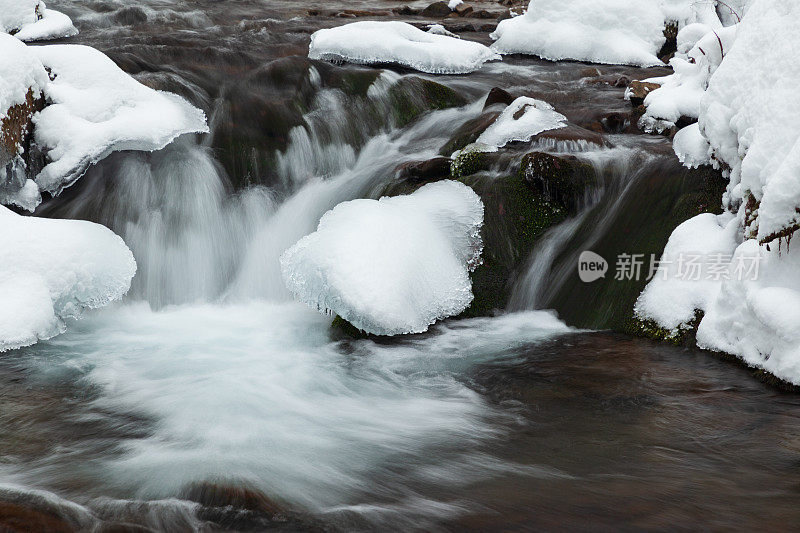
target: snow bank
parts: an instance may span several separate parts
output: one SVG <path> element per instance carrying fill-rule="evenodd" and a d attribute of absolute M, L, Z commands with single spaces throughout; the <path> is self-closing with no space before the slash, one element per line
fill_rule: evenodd
<path fill-rule="evenodd" d="M 673 273 L 665 280 L 657 278 L 650 282 L 637 302 L 636 311 L 639 317 L 652 319 L 669 330 L 691 321 L 696 309 L 705 312 L 697 331 L 698 346 L 735 354 L 749 364 L 764 369 L 785 380 L 800 385 L 800 252 L 788 246 L 789 237 L 800 227 L 800 100 L 796 97 L 800 79 L 800 65 L 796 59 L 800 36 L 796 29 L 800 16 L 800 3 L 793 0 L 760 0 L 752 4 L 735 31 L 735 40 L 709 80 L 699 108 L 699 123 L 676 134 L 676 150 L 688 165 L 705 150 L 714 164 L 722 165 L 731 181 L 722 201 L 728 212 L 720 218 L 706 213 L 690 220 L 675 229 L 664 252 L 667 259 L 691 248 L 707 257 L 718 252 L 729 257 L 728 272 L 748 262 L 757 270 L 749 276 L 734 275 L 699 283 L 688 281 Z"/>
<path fill-rule="evenodd" d="M 120 69 L 104 54 L 92 48 L 78 45 L 51 45 L 30 48 L 56 78 L 46 86 L 45 93 L 51 104 L 34 117 L 36 144 L 47 152 L 50 161 L 35 178 L 39 188 L 56 194 L 79 178 L 91 164 L 118 150 L 139 150 L 152 151 L 161 149 L 181 134 L 208 131 L 204 113 L 177 95 L 151 89 L 141 84 Z"/>
<path fill-rule="evenodd" d="M 725 281 L 721 286 L 717 296 L 709 306 L 697 332 L 697 342 L 700 347 L 729 353 L 739 356 L 749 365 L 765 369 L 778 377 L 800 385 L 800 254 L 797 249 L 768 251 L 753 240 L 747 240 L 737 248 L 735 257 L 761 257 L 758 279 Z"/>
<path fill-rule="evenodd" d="M 0 205 L 0 351 L 26 346 L 65 331 L 64 318 L 79 316 L 83 309 L 100 307 L 120 298 L 127 292 L 136 269 L 133 256 L 122 240 L 105 227 L 85 221 L 55 220 L 19 216 Z"/>
<path fill-rule="evenodd" d="M 330 310 L 366 332 L 383 335 L 424 332 L 437 320 L 463 312 L 473 299 L 469 272 L 479 264 L 482 247 L 480 231 L 483 221 L 483 203 L 469 187 L 454 181 L 446 180 L 426 185 L 409 196 L 387 197 L 376 200 L 362 199 L 341 203 L 323 216 L 316 231 L 302 239 L 281 256 L 282 275 L 288 288 L 302 301 L 316 308 Z"/>
<path fill-rule="evenodd" d="M 730 167 L 729 204 L 732 208 L 751 199 L 759 208 L 749 213 L 746 235 L 767 243 L 780 235 L 788 235 L 800 225 L 800 100 L 797 95 L 800 84 L 800 64 L 797 60 L 797 51 L 800 47 L 800 34 L 797 30 L 800 19 L 800 3 L 792 0 L 756 1 L 741 22 L 736 42 L 710 81 L 707 93 L 703 97 L 700 127 L 710 144 L 716 159 Z"/>
<path fill-rule="evenodd" d="M 570 0 L 532 0 L 527 11 L 524 15 L 501 21 L 491 37 L 496 40 L 491 48 L 502 54 L 530 54 L 553 60 L 571 59 L 601 63 L 653 66 L 663 64 L 656 56 L 665 41 L 663 33 L 665 22 L 664 16 L 656 0 Z"/>
<path fill-rule="evenodd" d="M 395 63 L 423 72 L 437 74 L 460 74 L 476 71 L 487 61 L 501 59 L 498 55 L 485 46 L 479 43 L 422 31 L 407 23 L 395 21 L 383 22 L 361 21 L 334 28 L 320 30 L 312 34 L 309 49 L 309 57 L 313 59 L 369 64 Z"/>
<path fill-rule="evenodd" d="M 79 33 L 68 16 L 60 12 L 47 8 L 44 2 L 40 0 L 0 0 L 0 30 L 5 33 L 12 33 L 18 40 L 29 41 L 60 38 L 72 36 Z"/>

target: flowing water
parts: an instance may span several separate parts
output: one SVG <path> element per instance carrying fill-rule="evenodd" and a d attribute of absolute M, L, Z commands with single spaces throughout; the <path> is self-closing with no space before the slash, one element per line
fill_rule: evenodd
<path fill-rule="evenodd" d="M 585 65 L 512 58 L 468 76 L 439 78 L 473 101 L 465 107 L 429 113 L 401 129 L 391 119 L 374 121 L 336 90 L 316 90 L 303 114 L 309 127 L 290 127 L 269 171 L 250 165 L 246 179 L 223 164 L 216 142 L 231 126 L 260 133 L 258 109 L 236 114 L 237 98 L 262 98 L 264 90 L 248 76 L 270 62 L 305 53 L 309 32 L 342 19 L 307 16 L 308 9 L 332 9 L 330 2 L 231 2 L 150 0 L 135 7 L 111 0 L 52 3 L 72 15 L 83 33 L 73 41 L 97 46 L 143 82 L 179 92 L 207 111 L 213 132 L 205 138 L 184 138 L 155 154 L 117 153 L 92 168 L 78 184 L 41 208 L 37 215 L 97 220 L 124 237 L 140 268 L 125 302 L 69 323 L 68 333 L 0 358 L 0 499 L 47 510 L 80 530 L 125 523 L 163 530 L 351 529 L 355 530 L 614 529 L 784 529 L 800 519 L 796 478 L 800 464 L 800 398 L 765 387 L 743 369 L 696 350 L 666 346 L 614 334 L 571 329 L 546 309 L 569 282 L 565 257 L 591 247 L 624 212 L 622 197 L 670 157 L 668 141 L 630 135 L 611 136 L 613 147 L 560 144 L 597 168 L 598 183 L 574 217 L 551 229 L 537 244 L 513 291 L 509 311 L 494 317 L 446 321 L 425 334 L 392 341 L 340 340 L 330 334 L 330 318 L 293 301 L 281 281 L 278 258 L 285 249 L 314 229 L 321 215 L 341 201 L 379 195 L 400 163 L 432 158 L 456 128 L 480 114 L 483 95 L 495 86 L 528 88 L 576 122 L 598 111 L 625 110 L 620 89 L 585 83 Z M 277 515 L 232 498 L 221 502 L 198 496 L 197 486 L 260 492 L 282 509 Z M 387 71 L 373 82 L 364 101 L 386 116 L 389 85 L 407 74 Z M 608 67 L 608 75 L 630 74 L 634 69 Z M 347 9 L 371 8 L 368 2 L 349 2 Z"/>

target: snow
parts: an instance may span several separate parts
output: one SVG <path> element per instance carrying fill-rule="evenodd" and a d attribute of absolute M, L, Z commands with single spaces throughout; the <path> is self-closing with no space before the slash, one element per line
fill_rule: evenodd
<path fill-rule="evenodd" d="M 4 33 L 0 33 L 0 120 L 4 119 L 8 110 L 12 106 L 25 103 L 26 94 L 32 89 L 34 97 L 39 97 L 43 88 L 48 82 L 47 74 L 40 62 L 30 49 L 18 40 Z"/>
<path fill-rule="evenodd" d="M 78 45 L 49 45 L 30 48 L 38 57 L 44 66 L 50 68 L 56 78 L 46 86 L 45 92 L 51 104 L 34 117 L 36 143 L 46 151 L 50 161 L 35 178 L 40 189 L 56 194 L 82 176 L 89 165 L 118 150 L 137 150 L 152 151 L 160 149 L 182 134 L 208 132 L 205 114 L 177 95 L 151 89 L 141 84 L 120 69 L 104 54 L 90 47 Z"/>
<path fill-rule="evenodd" d="M 750 194 L 759 206 L 747 229 L 747 236 L 766 242 L 800 224 L 800 101 L 797 97 L 797 88 L 800 83 L 800 65 L 795 58 L 800 45 L 800 33 L 796 30 L 800 17 L 800 3 L 790 0 L 756 1 L 742 20 L 736 41 L 711 79 L 702 101 L 703 112 L 700 117 L 700 128 L 710 143 L 715 157 L 730 168 L 730 182 L 727 200 L 732 208 L 744 202 Z"/>
<path fill-rule="evenodd" d="M 695 44 L 690 41 L 709 26 L 694 25 L 687 27 L 679 33 L 680 46 L 685 47 L 692 45 L 685 58 L 680 56 L 673 57 L 669 62 L 675 73 L 666 77 L 653 80 L 644 80 L 661 83 L 661 87 L 650 92 L 644 100 L 646 111 L 639 121 L 639 126 L 647 132 L 662 132 L 674 126 L 681 117 L 698 118 L 700 114 L 701 100 L 708 86 L 710 78 L 722 62 L 723 54 L 730 50 L 736 38 L 737 26 L 706 32 Z"/>
<path fill-rule="evenodd" d="M 708 307 L 697 333 L 697 344 L 703 348 L 730 353 L 738 356 L 749 365 L 764 369 L 784 380 L 800 385 L 800 253 L 795 249 L 778 251 L 777 246 L 770 251 L 758 246 L 756 240 L 747 240 L 736 249 L 736 256 L 761 257 L 758 279 L 730 280 L 723 283 L 716 298 Z"/>
<path fill-rule="evenodd" d="M 65 318 L 80 316 L 83 309 L 100 307 L 120 298 L 127 292 L 136 269 L 133 256 L 122 240 L 105 227 L 90 222 L 70 220 L 57 220 L 20 216 L 0 206 L 0 326 L 0 351 L 27 346 L 65 331 Z"/>
<path fill-rule="evenodd" d="M 491 48 L 502 54 L 530 54 L 553 60 L 571 59 L 601 63 L 650 66 L 663 64 L 656 55 L 666 40 L 663 34 L 665 19 L 657 0 L 570 0 L 532 0 L 525 15 L 501 21 L 491 36 L 496 41 Z"/>
<path fill-rule="evenodd" d="M 409 196 L 384 197 L 379 200 L 361 199 L 341 203 L 323 216 L 316 231 L 300 240 L 281 256 L 283 280 L 295 296 L 312 307 L 332 311 L 362 330 L 372 334 L 391 335 L 422 332 L 439 319 L 461 313 L 473 299 L 469 272 L 479 264 L 482 247 L 480 231 L 483 221 L 483 203 L 469 187 L 455 181 L 445 180 L 426 185 Z"/>
<path fill-rule="evenodd" d="M 690 168 L 697 168 L 703 165 L 708 165 L 712 163 L 709 154 L 710 147 L 708 142 L 702 134 L 697 123 L 688 126 L 683 128 L 677 132 L 673 140 L 673 148 L 681 163 Z"/>
<path fill-rule="evenodd" d="M 528 141 L 535 135 L 547 130 L 558 129 L 567 126 L 566 117 L 554 110 L 553 106 L 543 101 L 524 96 L 519 97 L 509 104 L 495 121 L 476 139 L 476 144 L 484 145 L 495 148 L 501 147 L 512 141 Z"/>
<path fill-rule="evenodd" d="M 463 0 L 449 0 L 448 5 L 448 6 L 451 10 L 455 10 L 459 5 L 463 4 Z"/>
<path fill-rule="evenodd" d="M 715 264 L 729 265 L 731 256 L 736 248 L 737 220 L 729 213 L 718 216 L 705 212 L 682 223 L 671 234 L 660 261 L 660 269 L 640 295 L 635 306 L 636 316 L 653 320 L 666 329 L 676 333 L 694 319 L 696 310 L 705 310 L 718 292 L 720 283 L 713 271 Z"/>
<path fill-rule="evenodd" d="M 14 35 L 18 39 L 25 41 L 33 41 L 62 38 L 77 35 L 78 31 L 74 26 L 70 18 L 66 15 L 62 13 L 48 8 L 44 13 L 42 18 L 34 23 L 22 27 L 20 31 Z"/>
<path fill-rule="evenodd" d="M 439 24 L 431 24 L 427 26 L 428 28 L 427 32 L 432 34 L 448 36 L 461 39 L 459 36 L 447 30 L 443 25 Z"/>
<path fill-rule="evenodd" d="M 487 61 L 501 59 L 498 55 L 485 46 L 479 43 L 422 31 L 407 23 L 396 21 L 381 22 L 371 21 L 361 21 L 333 28 L 319 30 L 312 35 L 309 50 L 309 58 L 333 61 L 342 61 L 361 64 L 374 64 L 395 63 L 423 72 L 435 74 L 461 74 L 476 71 Z"/>
<path fill-rule="evenodd" d="M 675 149 L 684 164 L 691 165 L 710 155 L 712 164 L 722 167 L 731 180 L 722 200 L 727 212 L 719 217 L 707 213 L 689 220 L 674 231 L 664 252 L 667 259 L 693 248 L 707 256 L 716 252 L 730 254 L 729 271 L 747 261 L 757 264 L 755 275 L 726 277 L 712 281 L 691 282 L 672 274 L 667 280 L 653 279 L 637 301 L 636 313 L 674 331 L 690 321 L 696 309 L 704 313 L 696 335 L 698 346 L 736 355 L 748 364 L 765 370 L 782 379 L 800 385 L 800 254 L 787 241 L 800 224 L 800 101 L 796 98 L 800 75 L 800 66 L 795 59 L 800 40 L 796 27 L 800 16 L 800 4 L 792 0 L 761 0 L 747 5 L 747 13 L 737 26 L 718 30 L 726 54 L 714 71 L 712 58 L 707 90 L 700 97 L 699 122 L 676 133 Z M 713 33 L 702 38 L 697 47 L 709 51 L 701 42 L 719 43 Z"/>
<path fill-rule="evenodd" d="M 14 37 L 23 41 L 27 41 L 62 38 L 76 35 L 78 32 L 67 15 L 51 9 L 47 9 L 46 4 L 40 0 L 0 0 L 0 31 L 7 33 L 14 33 Z"/>

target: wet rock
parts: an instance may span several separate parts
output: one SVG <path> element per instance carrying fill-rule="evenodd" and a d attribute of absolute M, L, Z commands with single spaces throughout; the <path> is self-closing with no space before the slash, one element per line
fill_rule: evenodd
<path fill-rule="evenodd" d="M 447 157 L 438 157 L 425 161 L 407 162 L 397 167 L 396 171 L 396 179 L 407 180 L 417 182 L 436 180 L 445 178 L 449 176 L 452 160 Z"/>
<path fill-rule="evenodd" d="M 438 1 L 431 4 L 422 10 L 419 15 L 423 17 L 442 18 L 447 16 L 451 14 L 451 11 L 449 7 L 447 2 L 442 1 Z"/>
<path fill-rule="evenodd" d="M 156 533 L 156 530 L 143 526 L 125 522 L 112 522 L 108 523 L 105 523 L 94 529 L 93 533 Z"/>
<path fill-rule="evenodd" d="M 395 14 L 399 15 L 408 16 L 417 15 L 420 11 L 411 7 L 406 5 L 392 10 Z"/>
<path fill-rule="evenodd" d="M 269 515 L 279 515 L 283 513 L 282 507 L 271 500 L 264 494 L 248 486 L 219 484 L 210 482 L 202 482 L 193 484 L 187 488 L 183 495 L 185 499 L 199 503 L 207 507 L 232 507 L 261 513 Z"/>
<path fill-rule="evenodd" d="M 389 91 L 389 96 L 398 126 L 405 126 L 427 111 L 444 109 L 464 105 L 468 102 L 464 97 L 451 88 L 433 81 L 414 76 L 410 76 L 400 79 Z"/>
<path fill-rule="evenodd" d="M 591 144 L 597 146 L 604 146 L 605 143 L 601 134 L 573 124 L 568 124 L 566 127 L 545 131 L 538 134 L 532 138 L 533 142 L 540 142 L 549 141 L 556 143 Z"/>
<path fill-rule="evenodd" d="M 629 85 L 630 93 L 630 102 L 633 107 L 637 107 L 643 104 L 645 98 L 651 91 L 660 87 L 660 85 L 655 83 L 637 80 L 633 80 Z"/>
<path fill-rule="evenodd" d="M 456 130 L 448 142 L 439 151 L 440 155 L 448 156 L 472 143 L 474 143 L 483 131 L 487 129 L 497 118 L 500 114 L 500 111 L 487 111 L 477 117 L 466 122 Z"/>
<path fill-rule="evenodd" d="M 587 191 L 596 181 L 593 167 L 571 155 L 558 156 L 542 152 L 532 152 L 525 155 L 520 161 L 519 176 L 538 193 L 548 200 L 556 202 L 566 207 L 570 212 L 576 213 Z"/>
<path fill-rule="evenodd" d="M 45 107 L 44 97 L 35 98 L 33 91 L 29 89 L 24 103 L 13 106 L 6 110 L 4 118 L 0 122 L 0 195 L 16 193 L 25 183 L 26 179 L 33 178 L 44 165 L 44 156 L 32 145 L 33 127 L 32 118 L 35 113 Z"/>
<path fill-rule="evenodd" d="M 26 533 L 36 531 L 52 533 L 72 533 L 78 531 L 76 527 L 56 514 L 51 512 L 30 507 L 20 503 L 4 502 L 0 501 L 0 531 L 7 533 Z"/>
<path fill-rule="evenodd" d="M 635 127 L 635 122 L 632 123 L 630 113 L 609 112 L 601 114 L 597 119 L 588 125 L 588 129 L 600 133 L 606 133 L 617 134 L 627 132 L 634 132 L 632 126 Z"/>
<path fill-rule="evenodd" d="M 452 11 L 459 16 L 469 16 L 474 10 L 472 6 L 463 3 L 456 6 L 457 7 Z"/>
<path fill-rule="evenodd" d="M 141 7 L 135 6 L 127 6 L 115 12 L 111 18 L 114 23 L 125 26 L 131 26 L 145 23 L 148 21 L 148 17 L 145 11 Z"/>
<path fill-rule="evenodd" d="M 497 87 L 493 87 L 490 91 L 487 96 L 484 106 L 484 110 L 490 106 L 496 104 L 502 104 L 507 106 L 513 102 L 515 98 L 509 93 L 505 90 Z"/>
<path fill-rule="evenodd" d="M 475 299 L 462 316 L 489 316 L 495 309 L 504 309 L 508 301 L 513 284 L 535 243 L 547 229 L 560 222 L 567 216 L 567 209 L 559 203 L 546 198 L 518 175 L 494 176 L 477 174 L 459 180 L 473 188 L 483 201 L 485 208 L 485 219 L 482 235 L 484 244 L 483 263 L 471 275 Z"/>

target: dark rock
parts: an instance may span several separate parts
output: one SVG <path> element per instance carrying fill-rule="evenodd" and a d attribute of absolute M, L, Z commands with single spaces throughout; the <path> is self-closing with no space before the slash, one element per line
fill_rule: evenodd
<path fill-rule="evenodd" d="M 407 162 L 397 167 L 396 171 L 396 179 L 415 181 L 428 181 L 447 178 L 450 175 L 451 159 L 446 157 L 436 157 L 426 161 Z"/>
<path fill-rule="evenodd" d="M 573 124 L 568 124 L 566 127 L 545 131 L 533 137 L 532 142 L 550 140 L 557 142 L 589 143 L 598 146 L 604 146 L 605 143 L 601 134 Z"/>
<path fill-rule="evenodd" d="M 484 110 L 488 107 L 492 105 L 500 103 L 507 106 L 513 102 L 515 98 L 509 93 L 505 90 L 497 87 L 493 87 L 490 91 L 487 96 L 484 106 Z"/>
<path fill-rule="evenodd" d="M 596 182 L 595 172 L 592 166 L 571 155 L 558 156 L 542 152 L 532 152 L 524 155 L 520 163 L 519 174 L 521 178 L 546 199 L 556 202 L 566 207 L 570 212 L 575 213 L 582 204 L 587 190 Z"/>
<path fill-rule="evenodd" d="M 678 23 L 674 21 L 670 21 L 666 25 L 663 33 L 666 39 L 665 43 L 657 54 L 658 58 L 666 63 L 672 58 L 677 51 L 677 45 Z"/>
<path fill-rule="evenodd" d="M 611 113 L 605 113 L 597 117 L 597 119 L 588 125 L 588 129 L 600 133 L 606 133 L 617 134 L 627 132 L 631 132 L 631 125 L 636 126 L 631 121 L 631 113 L 609 112 Z"/>
<path fill-rule="evenodd" d="M 411 16 L 419 14 L 419 10 L 414 9 L 407 5 L 397 8 L 395 8 L 392 10 L 396 15 Z"/>
<path fill-rule="evenodd" d="M 643 104 L 644 100 L 649 93 L 654 90 L 660 88 L 659 84 L 637 80 L 635 80 L 630 83 L 629 88 L 631 92 L 630 97 L 630 102 L 633 107 L 637 107 Z"/>
<path fill-rule="evenodd" d="M 5 502 L 0 502 L 0 531 L 10 533 L 26 533 L 36 531 L 52 533 L 70 533 L 78 531 L 76 527 L 56 514 L 19 503 Z"/>
<path fill-rule="evenodd" d="M 500 111 L 487 111 L 479 116 L 466 122 L 456 130 L 450 140 L 439 151 L 440 155 L 448 156 L 457 150 L 459 150 L 470 144 L 475 142 L 480 135 L 485 130 L 495 121 L 500 114 Z"/>
<path fill-rule="evenodd" d="M 486 19 L 496 19 L 500 13 L 494 12 L 494 13 L 487 10 L 478 10 L 472 12 L 470 16 L 473 18 Z"/>
<path fill-rule="evenodd" d="M 422 10 L 419 15 L 423 17 L 438 18 L 442 18 L 450 15 L 452 11 L 450 9 L 447 2 L 442 1 L 438 1 L 431 4 Z"/>
<path fill-rule="evenodd" d="M 473 7 L 469 5 L 462 3 L 457 6 L 453 11 L 460 16 L 469 16 L 473 11 Z"/>
<path fill-rule="evenodd" d="M 433 81 L 414 76 L 407 76 L 398 81 L 389 91 L 389 98 L 399 127 L 405 126 L 427 111 L 450 108 L 466 104 L 468 100 L 451 88 Z"/>
<path fill-rule="evenodd" d="M 284 511 L 282 507 L 271 500 L 264 494 L 247 486 L 219 484 L 208 482 L 194 483 L 184 491 L 183 498 L 199 503 L 206 507 L 231 507 L 238 509 L 257 512 L 272 516 L 281 515 Z"/>

